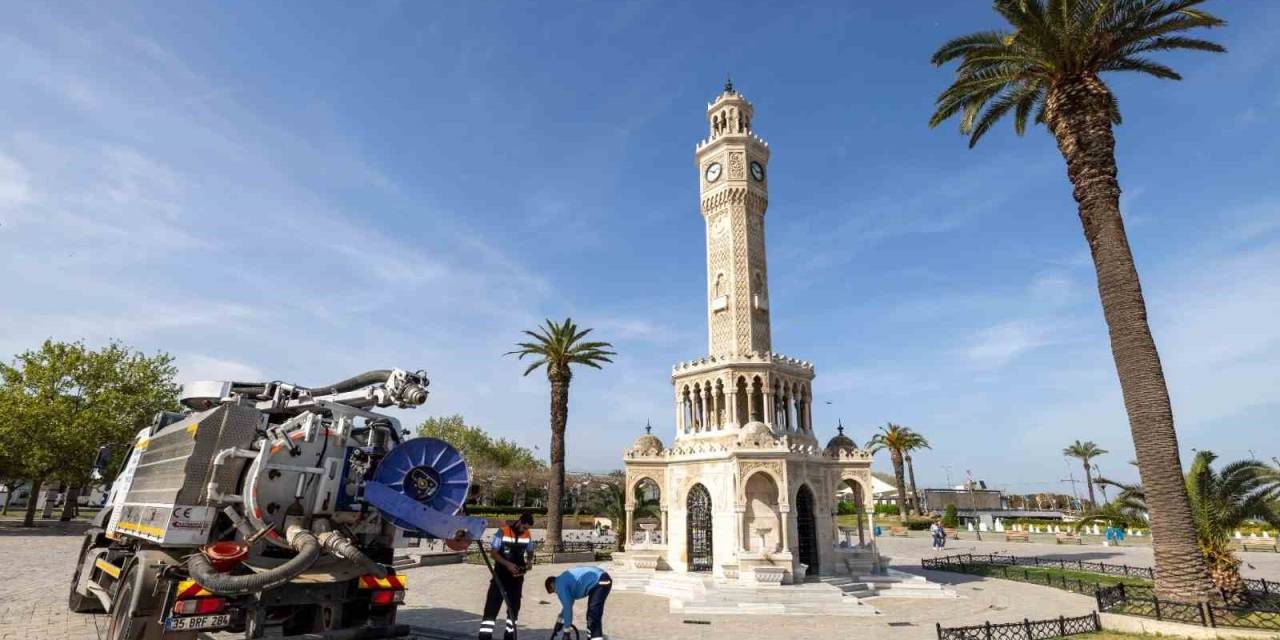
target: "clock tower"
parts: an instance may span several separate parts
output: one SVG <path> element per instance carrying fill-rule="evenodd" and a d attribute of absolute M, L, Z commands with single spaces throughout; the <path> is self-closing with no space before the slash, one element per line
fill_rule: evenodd
<path fill-rule="evenodd" d="M 728 81 L 722 93 L 707 107 L 709 137 L 698 144 L 695 154 L 700 183 L 700 209 L 706 225 L 709 355 L 722 357 L 769 353 L 771 349 L 767 264 L 765 255 L 764 218 L 768 203 L 767 182 L 768 144 L 752 130 L 753 107 Z"/>
<path fill-rule="evenodd" d="M 860 521 L 858 542 L 847 539 L 836 549 L 835 495 L 851 482 L 865 510 L 866 524 L 871 523 L 870 456 L 842 434 L 822 448 L 815 434 L 812 416 L 814 368 L 810 362 L 778 353 L 773 346 L 764 221 L 768 203 L 770 146 L 753 131 L 753 105 L 728 82 L 705 110 L 710 134 L 695 147 L 695 162 L 699 183 L 699 208 L 706 230 L 706 312 L 709 350 L 705 356 L 677 363 L 672 369 L 675 437 L 669 448 L 647 429 L 625 453 L 627 539 L 633 541 L 636 488 L 643 486 L 659 499 L 662 535 L 656 544 L 647 529 L 644 544 L 613 557 L 632 569 L 709 572 L 718 579 L 753 584 L 803 581 L 804 576 L 869 573 L 878 562 Z"/>

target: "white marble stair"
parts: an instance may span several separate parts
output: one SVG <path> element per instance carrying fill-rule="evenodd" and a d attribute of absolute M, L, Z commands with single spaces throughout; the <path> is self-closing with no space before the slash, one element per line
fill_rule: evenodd
<path fill-rule="evenodd" d="M 884 575 L 859 576 L 858 580 L 866 582 L 875 588 L 875 595 L 879 597 L 925 598 L 955 598 L 959 595 L 953 590 L 945 587 L 939 583 L 931 582 L 921 576 L 891 569 Z"/>
<path fill-rule="evenodd" d="M 856 595 L 846 595 L 846 587 L 851 587 L 847 580 L 844 586 L 819 581 L 790 585 L 747 585 L 715 579 L 710 576 L 659 571 L 635 571 L 611 567 L 615 590 L 639 592 L 668 598 L 671 611 L 691 615 L 816 615 L 873 616 L 879 613 L 875 608 L 859 601 Z"/>

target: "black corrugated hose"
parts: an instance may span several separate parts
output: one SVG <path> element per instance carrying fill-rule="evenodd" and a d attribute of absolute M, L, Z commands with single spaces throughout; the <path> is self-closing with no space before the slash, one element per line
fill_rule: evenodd
<path fill-rule="evenodd" d="M 310 532 L 300 527 L 290 527 L 287 536 L 290 546 L 297 550 L 297 555 L 279 566 L 262 572 L 244 575 L 233 575 L 216 571 L 202 553 L 193 554 L 187 561 L 187 568 L 191 577 L 203 587 L 214 594 L 227 596 L 244 595 L 259 592 L 282 585 L 308 569 L 319 557 L 321 546 L 317 538 Z"/>

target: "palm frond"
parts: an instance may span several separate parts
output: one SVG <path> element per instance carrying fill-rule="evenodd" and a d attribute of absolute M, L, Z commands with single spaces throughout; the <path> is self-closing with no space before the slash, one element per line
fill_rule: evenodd
<path fill-rule="evenodd" d="M 1187 30 L 1222 26 L 1226 22 L 1197 8 L 1204 0 L 995 0 L 993 7 L 1010 30 L 988 30 L 954 38 L 941 46 L 930 59 L 939 66 L 958 60 L 953 83 L 938 95 L 928 126 L 934 127 L 953 117 L 959 117 L 961 133 L 968 134 L 971 147 L 1005 116 L 1013 114 L 1015 132 L 1022 134 L 1033 111 L 1035 124 L 1046 122 L 1046 109 L 1055 91 L 1111 71 L 1136 71 L 1163 79 L 1181 79 L 1171 67 L 1139 54 L 1176 50 L 1222 52 L 1226 49 L 1208 40 L 1183 35 Z M 1122 122 L 1118 102 L 1110 91 L 1102 107 L 1113 124 Z"/>

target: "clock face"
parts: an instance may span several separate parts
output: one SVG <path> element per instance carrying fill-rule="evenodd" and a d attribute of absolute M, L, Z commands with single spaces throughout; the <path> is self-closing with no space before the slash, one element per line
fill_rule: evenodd
<path fill-rule="evenodd" d="M 750 170 L 753 177 L 757 182 L 763 182 L 765 173 L 764 168 L 758 161 L 752 161 L 750 165 Z"/>
<path fill-rule="evenodd" d="M 705 177 L 708 182 L 716 182 L 721 175 L 722 171 L 722 166 L 717 162 L 713 162 L 707 166 L 705 173 Z"/>

